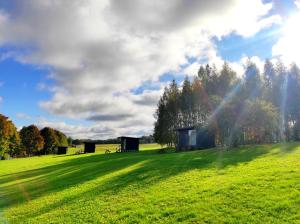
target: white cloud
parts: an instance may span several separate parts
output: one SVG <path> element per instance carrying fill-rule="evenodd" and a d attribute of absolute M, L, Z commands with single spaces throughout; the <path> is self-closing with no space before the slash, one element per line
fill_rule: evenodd
<path fill-rule="evenodd" d="M 278 41 L 273 47 L 272 52 L 274 56 L 278 56 L 281 57 L 284 62 L 288 64 L 294 62 L 300 65 L 300 58 L 299 54 L 300 50 L 299 42 L 300 36 L 300 32 L 298 28 L 300 19 L 300 11 L 298 11 L 298 13 L 293 15 L 288 19 L 284 25 L 282 31 L 281 29 L 282 35 L 282 36 Z"/>
<path fill-rule="evenodd" d="M 24 113 L 20 112 L 18 113 L 16 113 L 16 117 L 20 119 L 27 120 L 29 120 L 34 119 L 32 117 Z"/>
<path fill-rule="evenodd" d="M 3 101 L 3 97 L 0 96 L 0 105 Z"/>
<path fill-rule="evenodd" d="M 90 126 L 82 125 L 71 125 L 66 123 L 66 122 L 54 120 L 48 120 L 41 118 L 37 120 L 36 124 L 40 129 L 46 127 L 51 127 L 61 131 L 67 135 L 75 139 L 76 138 L 82 139 L 86 138 L 93 139 L 99 139 L 114 138 L 120 136 L 128 135 L 129 132 L 133 136 L 137 136 L 148 135 L 152 133 L 152 128 L 147 128 L 138 124 L 134 126 L 129 126 L 126 124 L 120 126 L 116 129 L 109 127 L 110 126 L 95 124 Z"/>
<path fill-rule="evenodd" d="M 53 96 L 49 101 L 41 102 L 41 107 L 54 114 L 77 118 L 93 120 L 96 126 L 101 125 L 112 128 L 117 135 L 121 133 L 128 134 L 151 131 L 153 127 L 155 106 L 161 92 L 162 86 L 157 90 L 147 90 L 138 96 L 129 91 L 148 82 L 157 83 L 160 76 L 164 73 L 173 71 L 178 72 L 189 64 L 188 58 L 197 58 L 193 68 L 189 66 L 185 72 L 190 73 L 194 72 L 198 63 L 206 61 L 213 61 L 217 64 L 223 62 L 216 54 L 216 48 L 211 41 L 212 36 L 221 37 L 233 32 L 246 37 L 253 35 L 259 30 L 281 20 L 276 16 L 266 16 L 273 4 L 264 4 L 259 0 L 244 1 L 236 0 L 221 1 L 217 0 L 206 1 L 186 0 L 152 0 L 123 0 L 49 1 L 30 0 L 26 1 L 17 1 L 16 8 L 11 12 L 0 11 L 0 43 L 8 43 L 22 48 L 22 53 L 12 55 L 18 60 L 27 63 L 50 66 L 54 71 L 52 78 L 56 81 L 56 85 L 51 89 Z M 78 127 L 85 134 L 92 132 L 91 128 Z M 64 123 L 60 123 L 62 128 L 69 126 Z M 72 126 L 69 131 L 77 129 Z M 94 131 L 94 135 L 100 134 Z"/>

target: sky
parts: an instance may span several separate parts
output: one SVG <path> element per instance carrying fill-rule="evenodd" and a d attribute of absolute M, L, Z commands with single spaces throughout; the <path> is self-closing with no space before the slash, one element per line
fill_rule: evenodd
<path fill-rule="evenodd" d="M 0 113 L 9 117 L 18 128 L 32 124 L 42 127 L 49 126 L 60 130 L 74 138 L 108 139 L 124 135 L 137 136 L 152 134 L 155 120 L 154 116 L 158 100 L 165 86 L 174 78 L 179 82 L 186 76 L 195 76 L 201 64 L 213 63 L 219 68 L 226 60 L 242 77 L 244 64 L 249 58 L 262 68 L 264 59 L 275 60 L 279 58 L 287 64 L 294 62 L 300 65 L 299 46 L 300 1 L 290 0 L 228 0 L 224 1 L 214 0 L 121 0 L 76 0 L 70 1 L 64 0 L 0 0 Z"/>

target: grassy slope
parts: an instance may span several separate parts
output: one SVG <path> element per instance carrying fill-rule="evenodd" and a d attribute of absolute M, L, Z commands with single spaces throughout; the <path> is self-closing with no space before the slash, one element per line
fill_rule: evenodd
<path fill-rule="evenodd" d="M 0 162 L 0 184 L 1 196 L 0 205 L 7 220 L 13 223 L 45 223 L 49 222 L 54 223 L 85 223 L 89 222 L 98 223 L 172 223 L 176 222 L 197 223 L 299 223 L 300 217 L 300 143 L 295 144 L 258 146 L 249 148 L 245 147 L 228 151 L 222 150 L 209 150 L 180 153 L 159 154 L 155 151 L 148 150 L 140 153 L 72 155 L 62 156 L 47 156 L 36 158 L 19 159 Z"/>

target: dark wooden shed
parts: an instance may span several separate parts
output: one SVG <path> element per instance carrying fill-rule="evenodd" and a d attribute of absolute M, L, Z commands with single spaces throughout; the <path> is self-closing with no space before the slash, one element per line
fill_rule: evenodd
<path fill-rule="evenodd" d="M 182 151 L 196 149 L 200 149 L 211 148 L 215 147 L 215 133 L 207 128 L 203 127 L 197 127 L 191 126 L 193 127 L 189 127 L 181 128 L 177 129 L 178 140 L 177 145 L 177 149 L 178 151 Z"/>
<path fill-rule="evenodd" d="M 121 141 L 121 144 L 119 152 L 135 152 L 139 151 L 139 138 L 133 137 L 122 136 L 120 137 L 119 137 Z"/>
<path fill-rule="evenodd" d="M 84 153 L 95 153 L 95 150 L 96 146 L 94 142 L 84 142 Z"/>
<path fill-rule="evenodd" d="M 68 147 L 66 146 L 58 146 L 57 149 L 57 155 L 67 154 L 65 153 L 67 153 Z"/>

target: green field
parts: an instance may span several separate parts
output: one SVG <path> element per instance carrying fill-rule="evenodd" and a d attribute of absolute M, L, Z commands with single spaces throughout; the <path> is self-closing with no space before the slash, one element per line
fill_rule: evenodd
<path fill-rule="evenodd" d="M 110 150 L 112 152 L 116 152 L 116 149 L 121 145 L 119 144 L 100 144 L 96 145 L 96 152 L 101 153 L 105 153 L 106 150 Z M 142 150 L 146 150 L 151 149 L 149 150 L 160 148 L 160 146 L 159 145 L 154 143 L 155 144 L 141 144 L 140 147 Z M 84 145 L 79 145 L 79 146 L 75 148 L 76 147 L 70 148 L 68 150 L 68 154 L 73 154 L 78 151 L 84 151 Z"/>
<path fill-rule="evenodd" d="M 0 210 L 0 222 L 6 223 L 176 223 L 180 222 L 187 223 L 300 223 L 300 143 L 292 143 L 283 145 L 270 145 L 243 147 L 228 150 L 216 149 L 178 153 L 170 152 L 160 155 L 157 150 L 147 150 L 136 153 L 117 153 L 105 154 L 101 153 L 80 155 L 46 156 L 4 161 L 0 161 Z M 158 148 L 156 144 L 146 149 Z"/>

